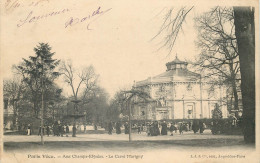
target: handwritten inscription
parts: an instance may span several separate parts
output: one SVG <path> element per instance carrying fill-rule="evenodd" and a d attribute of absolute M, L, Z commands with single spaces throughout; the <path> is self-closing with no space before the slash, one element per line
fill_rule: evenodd
<path fill-rule="evenodd" d="M 39 0 L 31 1 L 15 0 L 7 0 L 5 3 L 5 11 L 7 12 L 11 12 L 21 7 L 34 7 L 39 6 L 39 5 L 47 2 L 48 4 L 49 0 Z"/>
<path fill-rule="evenodd" d="M 76 25 L 77 24 L 83 24 L 83 23 L 87 24 L 86 28 L 88 29 L 86 30 L 92 30 L 90 26 L 94 22 L 111 10 L 112 8 L 105 9 L 99 6 L 93 11 L 90 10 L 89 14 L 81 16 L 74 16 L 71 8 L 70 7 L 66 8 L 64 7 L 59 9 L 55 9 L 48 12 L 42 12 L 38 12 L 41 11 L 42 6 L 47 4 L 47 2 L 50 6 L 50 0 L 5 0 L 4 6 L 5 12 L 9 14 L 15 10 L 19 11 L 19 13 L 21 13 L 20 11 L 24 11 L 24 9 L 28 9 L 26 14 L 21 16 L 17 21 L 16 26 L 19 28 L 29 24 L 33 24 L 41 21 L 49 19 L 51 17 L 56 17 L 60 15 L 64 15 L 68 13 L 70 14 L 66 21 L 65 22 L 65 28 L 68 28 Z"/>
<path fill-rule="evenodd" d="M 17 27 L 20 27 L 26 24 L 27 23 L 34 23 L 42 19 L 54 16 L 60 15 L 66 13 L 70 11 L 69 9 L 63 9 L 59 11 L 55 11 L 42 15 L 33 15 L 33 11 L 30 11 L 28 15 L 27 14 L 26 18 L 20 19 L 20 21 L 17 25 Z"/>
<path fill-rule="evenodd" d="M 91 30 L 90 25 L 92 23 L 98 19 L 98 18 L 106 13 L 112 9 L 113 8 L 110 8 L 104 11 L 101 10 L 101 7 L 97 7 L 99 8 L 91 13 L 93 14 L 90 14 L 81 18 L 74 17 L 70 17 L 68 21 L 67 20 L 65 24 L 65 28 L 66 28 L 70 26 L 74 26 L 74 25 L 82 23 L 87 21 L 88 19 L 87 29 L 90 30 Z"/>

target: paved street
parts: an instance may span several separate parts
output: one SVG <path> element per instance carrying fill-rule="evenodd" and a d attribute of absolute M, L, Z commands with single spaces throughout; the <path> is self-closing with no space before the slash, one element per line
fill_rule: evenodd
<path fill-rule="evenodd" d="M 211 130 L 207 130 L 202 134 L 198 134 L 200 133 L 194 134 L 192 131 L 186 132 L 185 131 L 183 135 L 178 134 L 180 133 L 175 133 L 174 136 L 170 136 L 168 132 L 168 136 L 147 136 L 147 134 L 143 132 L 142 134 L 133 133 L 132 135 L 132 139 L 137 141 L 141 141 L 172 140 L 187 140 L 208 139 L 235 139 L 239 141 L 243 139 L 243 135 L 212 135 L 210 131 Z M 77 134 L 77 137 L 71 137 L 71 132 L 69 136 L 70 137 L 63 136 L 65 137 L 59 137 L 51 135 L 49 137 L 45 135 L 44 138 L 45 141 L 128 141 L 128 135 L 124 134 L 125 133 L 119 134 L 117 134 L 113 133 L 112 135 L 104 134 L 82 134 L 84 133 Z M 25 135 L 8 135 L 4 137 L 4 142 L 39 142 L 40 138 L 40 136 L 33 135 L 29 136 Z"/>
<path fill-rule="evenodd" d="M 243 136 L 237 135 L 211 135 L 210 130 L 206 130 L 203 134 L 195 134 L 191 132 L 186 132 L 182 135 L 178 134 L 178 133 L 173 136 L 168 135 L 166 136 L 147 136 L 146 133 L 139 134 L 135 133 L 132 134 L 132 138 L 133 142 L 129 143 L 128 140 L 128 135 L 122 134 L 117 135 L 117 134 L 110 135 L 106 134 L 78 134 L 77 137 L 73 137 L 72 138 L 70 134 L 69 137 L 45 136 L 44 137 L 45 144 L 43 148 L 40 144 L 40 136 L 34 135 L 29 136 L 25 135 L 8 135 L 4 136 L 5 150 L 9 151 L 16 150 L 30 150 L 28 149 L 35 150 L 47 150 L 51 149 L 52 150 L 69 149 L 73 148 L 79 151 L 84 150 L 97 150 L 99 149 L 118 150 L 118 151 L 126 149 L 143 150 L 155 149 L 167 148 L 184 149 L 188 149 L 194 147 L 198 147 L 203 149 L 214 148 L 220 148 L 220 150 L 224 148 L 228 149 L 231 148 L 237 148 L 244 147 L 253 148 L 252 146 L 248 146 L 244 144 L 243 140 Z"/>
<path fill-rule="evenodd" d="M 25 135 L 4 135 L 4 150 L 7 158 L 11 160 L 10 162 L 19 162 L 18 158 L 31 162 L 35 161 L 34 157 L 39 156 L 43 160 L 43 154 L 53 157 L 58 162 L 90 162 L 98 161 L 125 162 L 141 160 L 145 162 L 160 162 L 162 158 L 171 158 L 178 161 L 176 162 L 183 162 L 182 158 L 186 158 L 186 161 L 192 162 L 196 161 L 196 155 L 200 157 L 204 157 L 205 160 L 211 157 L 217 158 L 221 156 L 230 156 L 228 155 L 243 157 L 245 156 L 251 158 L 257 157 L 254 153 L 254 146 L 250 145 L 246 145 L 243 141 L 243 136 L 235 135 L 211 135 L 210 130 L 206 130 L 204 134 L 195 134 L 191 132 L 186 132 L 182 135 L 178 134 L 163 136 L 148 137 L 145 132 L 141 134 L 133 133 L 132 136 L 133 142 L 128 142 L 128 135 L 123 134 L 117 135 L 118 134 L 109 135 L 103 131 L 103 134 L 96 134 L 93 130 L 86 134 L 81 133 L 76 136 L 78 137 L 70 137 L 44 136 L 45 145 L 41 145 L 40 140 L 40 136 L 33 135 L 29 136 Z M 225 159 L 228 161 L 234 161 L 231 159 Z M 245 159 L 241 159 L 242 162 Z M 87 159 L 82 159 L 83 157 Z"/>

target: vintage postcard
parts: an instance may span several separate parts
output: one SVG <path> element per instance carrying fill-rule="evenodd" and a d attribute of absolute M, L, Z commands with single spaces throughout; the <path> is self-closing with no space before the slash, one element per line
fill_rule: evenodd
<path fill-rule="evenodd" d="M 202 0 L 194 1 L 166 0 L 162 1 L 146 0 L 14 0 L 1 0 L 0 34 L 1 84 L 0 101 L 1 107 L 1 140 L 0 158 L 2 163 L 69 162 L 175 162 L 241 162 L 260 163 L 259 151 L 259 9 L 259 0 L 219 1 Z"/>

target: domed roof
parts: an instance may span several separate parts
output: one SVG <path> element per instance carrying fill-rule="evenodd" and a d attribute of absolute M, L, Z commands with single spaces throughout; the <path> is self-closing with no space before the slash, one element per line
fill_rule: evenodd
<path fill-rule="evenodd" d="M 173 61 L 166 63 L 166 66 L 170 65 L 179 64 L 183 64 L 187 65 L 188 63 L 184 61 L 179 60 L 179 57 L 178 59 L 177 54 L 175 58 Z"/>

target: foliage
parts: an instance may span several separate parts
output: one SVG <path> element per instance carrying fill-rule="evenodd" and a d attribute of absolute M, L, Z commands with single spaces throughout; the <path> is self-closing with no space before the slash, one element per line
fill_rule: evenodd
<path fill-rule="evenodd" d="M 42 91 L 49 91 L 52 87 L 54 81 L 59 75 L 59 73 L 55 71 L 55 69 L 58 65 L 60 61 L 52 58 L 55 53 L 51 53 L 51 47 L 46 43 L 39 43 L 39 45 L 38 45 L 34 48 L 35 56 L 30 56 L 28 60 L 23 58 L 23 62 L 19 64 L 19 65 L 15 67 L 18 72 L 22 77 L 23 81 L 30 90 L 31 92 L 31 101 L 34 106 L 33 108 L 34 114 L 37 118 L 38 116 L 40 106 L 41 96 Z"/>
<path fill-rule="evenodd" d="M 218 104 L 216 104 L 214 109 L 212 113 L 212 119 L 222 119 L 223 118 L 222 113 L 222 111 L 220 109 Z"/>

